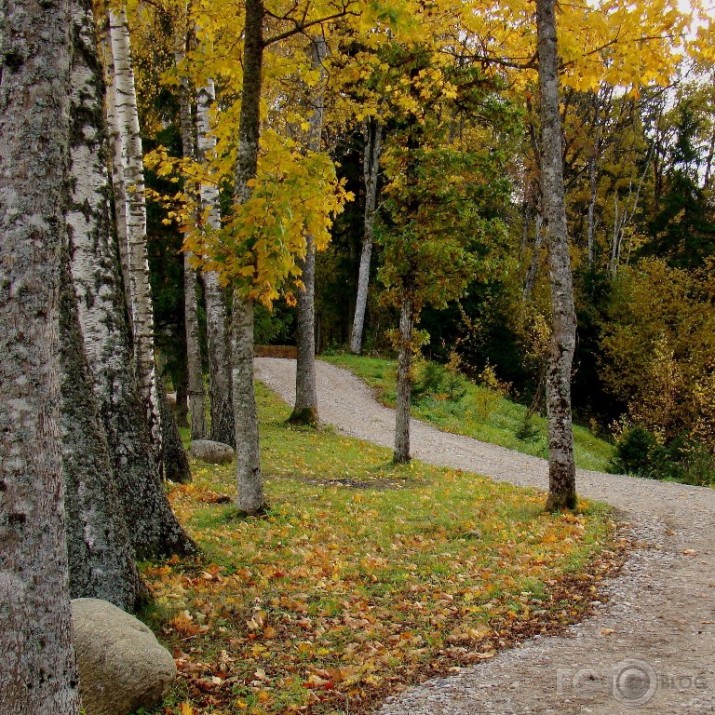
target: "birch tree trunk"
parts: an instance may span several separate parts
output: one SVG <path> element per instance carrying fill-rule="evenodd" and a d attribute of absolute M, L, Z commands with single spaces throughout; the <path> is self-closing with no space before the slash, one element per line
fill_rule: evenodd
<path fill-rule="evenodd" d="M 410 461 L 410 411 L 412 382 L 411 371 L 413 352 L 414 304 L 410 292 L 406 291 L 403 295 L 400 314 L 399 335 L 398 366 L 396 394 L 396 412 L 395 445 L 393 459 L 394 463 L 406 463 Z"/>
<path fill-rule="evenodd" d="M 236 447 L 232 392 L 232 382 L 229 339 L 225 297 L 216 272 L 208 272 L 203 275 L 207 325 L 207 341 L 210 385 L 211 439 Z M 199 90 L 197 100 L 197 143 L 199 158 L 203 161 L 207 161 L 215 154 L 216 140 L 211 134 L 210 109 L 215 100 L 214 83 L 210 81 Z M 221 229 L 221 218 L 218 186 L 203 181 L 199 188 L 202 214 L 206 217 L 208 231 L 215 231 Z"/>
<path fill-rule="evenodd" d="M 258 422 L 256 408 L 253 373 L 254 337 L 253 300 L 236 291 L 234 295 L 232 348 L 233 380 L 233 393 L 237 451 L 238 500 L 237 504 L 239 511 L 249 514 L 257 514 L 266 507 L 260 463 Z M 246 14 L 244 34 L 244 72 L 235 179 L 235 203 L 240 206 L 250 198 L 250 182 L 256 176 L 260 135 L 260 105 L 262 82 L 264 0 L 246 0 Z"/>
<path fill-rule="evenodd" d="M 298 289 L 297 304 L 297 355 L 296 378 L 296 396 L 294 408 L 289 420 L 294 423 L 317 426 L 319 422 L 318 402 L 315 369 L 315 277 L 316 259 L 313 235 L 307 234 L 305 258 L 300 262 L 302 288 Z M 308 137 L 308 150 L 315 152 L 320 152 L 324 110 L 324 89 L 325 73 L 323 65 L 328 49 L 324 37 L 311 38 L 312 65 L 320 71 L 321 78 L 315 92 L 315 100 Z"/>
<path fill-rule="evenodd" d="M 161 451 L 161 425 L 154 351 L 154 323 L 146 244 L 146 212 L 142 146 L 126 9 L 109 10 L 109 32 L 112 52 L 115 108 L 122 155 L 123 183 L 126 212 L 127 258 L 129 277 L 128 291 L 130 298 L 136 372 L 150 427 L 153 447 L 158 461 Z"/>
<path fill-rule="evenodd" d="M 72 645 L 59 422 L 59 251 L 66 232 L 65 219 L 69 128 L 70 20 L 68 3 L 17 0 L 0 6 L 2 54 L 0 70 L 0 317 L 0 569 L 0 647 L 4 659 L 0 671 L 0 704 L 7 715 L 76 715 L 79 711 L 78 678 Z"/>
<path fill-rule="evenodd" d="M 72 243 L 69 235 L 61 253 L 60 339 L 61 343 L 61 416 L 64 478 L 66 491 L 66 526 L 68 545 L 70 591 L 72 598 L 91 597 L 105 599 L 127 611 L 136 610 L 149 596 L 134 562 L 134 554 L 119 497 L 105 430 L 101 420 L 80 326 L 76 292 L 72 281 L 71 264 Z M 78 163 L 79 146 L 88 141 L 94 146 L 98 124 L 101 130 L 101 96 L 94 85 L 99 74 L 95 32 L 90 0 L 71 0 L 73 56 L 71 74 L 71 120 L 70 172 L 82 175 L 87 168 Z M 67 219 L 72 220 L 74 207 L 71 203 Z"/>
<path fill-rule="evenodd" d="M 186 340 L 188 383 L 188 400 L 192 441 L 205 439 L 207 435 L 206 416 L 206 398 L 204 389 L 198 308 L 198 289 L 197 270 L 191 266 L 194 256 L 190 251 L 185 251 L 183 260 L 184 274 L 184 309 Z M 197 157 L 191 96 L 188 78 L 183 75 L 179 90 L 180 128 L 183 156 L 194 161 Z M 184 59 L 186 48 L 190 42 L 187 31 L 184 49 L 176 54 L 177 65 Z M 193 199 L 198 199 L 195 186 L 188 186 L 187 191 Z M 199 220 L 194 220 L 194 229 L 198 226 Z M 195 218 L 198 219 L 198 210 Z"/>
<path fill-rule="evenodd" d="M 360 354 L 362 347 L 364 327 L 369 290 L 369 284 L 371 265 L 371 259 L 374 242 L 374 224 L 377 202 L 377 190 L 379 171 L 379 164 L 382 148 L 382 141 L 383 129 L 375 119 L 367 119 L 365 127 L 365 144 L 363 166 L 364 181 L 366 190 L 364 220 L 364 232 L 359 270 L 357 295 L 353 325 L 350 344 L 350 349 L 353 354 Z"/>
<path fill-rule="evenodd" d="M 66 246 L 62 258 L 62 280 L 60 312 L 61 368 L 61 419 L 65 489 L 66 494 L 65 505 L 70 594 L 72 598 L 91 597 L 106 600 L 126 611 L 136 610 L 149 595 L 136 568 L 129 534 L 120 503 L 110 458 L 106 435 L 98 411 L 92 384 L 92 377 L 86 358 L 77 309 L 77 298 L 72 282 L 69 262 L 70 246 Z M 75 10 L 80 3 L 73 3 Z"/>
<path fill-rule="evenodd" d="M 174 517 L 163 489 L 157 464 L 151 448 L 151 437 L 133 366 L 133 359 L 119 255 L 112 228 L 111 209 L 111 189 L 107 168 L 108 145 L 103 113 L 104 86 L 96 49 L 88 38 L 83 53 L 78 53 L 73 72 L 73 143 L 71 149 L 72 190 L 67 218 L 72 248 L 72 279 L 78 300 L 79 318 L 87 358 L 93 377 L 96 400 L 107 437 L 109 452 L 125 519 L 136 555 L 140 558 L 158 558 L 163 555 L 193 553 L 195 547 Z"/>
<path fill-rule="evenodd" d="M 552 302 L 553 336 L 547 372 L 547 400 L 549 443 L 549 492 L 546 507 L 549 511 L 576 508 L 575 467 L 573 441 L 571 402 L 571 376 L 576 334 L 576 323 L 566 221 L 561 117 L 559 111 L 559 90 L 557 44 L 554 0 L 537 0 L 537 24 L 539 75 L 541 103 L 541 173 L 542 201 L 545 237 L 548 243 Z"/>

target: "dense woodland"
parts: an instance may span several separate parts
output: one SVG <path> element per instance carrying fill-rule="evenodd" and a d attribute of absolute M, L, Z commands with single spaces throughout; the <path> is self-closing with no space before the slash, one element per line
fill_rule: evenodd
<path fill-rule="evenodd" d="M 192 477 L 179 430 L 184 427 L 193 441 L 209 438 L 236 447 L 236 514 L 271 518 L 263 477 L 253 362 L 256 344 L 295 344 L 299 367 L 291 423 L 319 426 L 314 354 L 339 350 L 397 356 L 394 463 L 410 461 L 409 416 L 413 389 L 438 393 L 460 373 L 549 417 L 549 514 L 577 510 L 572 416 L 617 443 L 612 470 L 709 485 L 715 472 L 715 97 L 711 19 L 698 2 L 685 12 L 676 2 L 576 4 L 485 3 L 474 0 L 306 0 L 67 2 L 15 1 L 0 9 L 3 60 L 0 78 L 0 432 L 0 566 L 3 624 L 0 643 L 9 660 L 0 670 L 0 698 L 15 713 L 78 713 L 77 679 L 70 642 L 69 596 L 94 596 L 135 611 L 152 598 L 135 561 L 199 557 L 200 549 L 175 514 L 164 482 L 189 483 Z M 559 524 L 568 530 L 582 517 L 568 513 Z M 167 389 L 177 392 L 177 410 L 168 406 Z M 425 369 L 424 357 L 445 365 Z"/>

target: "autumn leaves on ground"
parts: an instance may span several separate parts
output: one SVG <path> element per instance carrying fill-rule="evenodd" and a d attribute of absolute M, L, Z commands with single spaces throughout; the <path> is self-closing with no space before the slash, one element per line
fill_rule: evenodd
<path fill-rule="evenodd" d="M 231 465 L 216 467 L 194 462 L 194 483 L 174 488 L 170 496 L 175 510 L 205 553 L 201 560 L 145 566 L 144 572 L 157 598 L 153 610 L 144 615 L 176 657 L 181 678 L 158 713 L 356 713 L 369 711 L 381 698 L 405 685 L 493 657 L 496 651 L 534 633 L 553 632 L 583 615 L 598 597 L 598 582 L 618 563 L 621 543 L 615 539 L 612 519 L 604 507 L 584 503 L 579 515 L 543 513 L 543 494 L 494 483 L 475 475 L 440 469 L 415 462 L 410 466 L 393 467 L 390 451 L 336 435 L 327 428 L 319 432 L 288 427 L 289 408 L 265 389 L 258 390 L 263 431 L 263 456 L 272 508 L 264 518 L 239 518 L 231 501 L 235 478 Z"/>

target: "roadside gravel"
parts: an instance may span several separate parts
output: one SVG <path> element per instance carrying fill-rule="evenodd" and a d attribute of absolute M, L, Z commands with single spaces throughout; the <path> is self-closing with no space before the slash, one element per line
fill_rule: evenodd
<path fill-rule="evenodd" d="M 465 669 L 455 676 L 431 680 L 388 699 L 379 711 L 380 715 L 605 715 L 640 713 L 663 715 L 715 715 L 715 490 L 579 470 L 577 486 L 581 496 L 606 502 L 621 510 L 642 547 L 632 554 L 621 575 L 608 584 L 609 602 L 583 623 L 573 626 L 565 636 L 532 639 L 519 648 L 502 652 L 491 661 Z M 547 465 L 544 460 L 441 431 L 417 420 L 411 421 L 412 456 L 429 463 L 475 472 L 520 486 L 547 489 Z M 344 369 L 317 361 L 320 420 L 333 425 L 342 433 L 391 448 L 394 434 L 394 411 L 378 404 L 366 384 Z M 295 360 L 258 358 L 255 376 L 292 404 L 295 393 Z"/>

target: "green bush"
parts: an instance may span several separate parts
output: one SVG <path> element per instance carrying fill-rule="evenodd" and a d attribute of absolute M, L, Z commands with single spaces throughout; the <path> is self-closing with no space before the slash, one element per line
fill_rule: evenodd
<path fill-rule="evenodd" d="M 609 465 L 609 472 L 631 474 L 658 479 L 668 479 L 698 486 L 706 486 L 715 484 L 715 456 L 700 444 L 685 436 L 677 438 L 666 445 L 660 444 L 654 434 L 639 426 L 632 426 L 624 429 L 616 443 L 616 453 Z"/>

